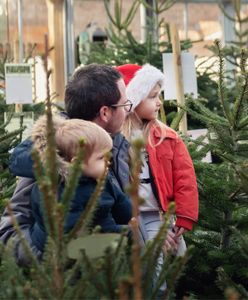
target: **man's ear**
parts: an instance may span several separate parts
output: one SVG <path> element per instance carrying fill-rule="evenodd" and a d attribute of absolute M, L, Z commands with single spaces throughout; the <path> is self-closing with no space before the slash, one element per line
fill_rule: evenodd
<path fill-rule="evenodd" d="M 99 112 L 99 116 L 101 120 L 102 121 L 106 123 L 109 122 L 110 119 L 112 115 L 111 108 L 107 106 L 102 106 Z"/>

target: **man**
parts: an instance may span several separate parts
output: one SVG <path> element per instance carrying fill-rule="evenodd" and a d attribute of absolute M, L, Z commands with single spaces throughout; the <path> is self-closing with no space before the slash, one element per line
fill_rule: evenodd
<path fill-rule="evenodd" d="M 113 138 L 112 163 L 110 170 L 110 174 L 112 178 L 112 182 L 123 189 L 128 184 L 129 178 L 129 168 L 127 162 L 129 144 L 119 132 L 125 118 L 127 112 L 131 110 L 132 104 L 127 100 L 125 92 L 125 84 L 120 74 L 116 69 L 103 65 L 92 64 L 87 66 L 79 68 L 74 74 L 68 83 L 65 92 L 65 117 L 70 118 L 78 118 L 93 121 L 111 134 Z M 30 236 L 30 229 L 34 221 L 32 215 L 30 199 L 30 193 L 34 182 L 31 179 L 22 177 L 19 180 L 13 196 L 10 202 L 10 206 L 17 221 L 24 237 L 37 257 L 41 257 L 41 253 L 32 244 Z M 16 260 L 21 264 L 27 264 L 28 262 L 22 246 L 13 226 L 12 218 L 6 208 L 0 222 L 0 240 L 6 243 L 11 240 L 14 245 Z M 31 140 L 26 140 L 15 148 L 10 163 L 10 168 L 15 172 L 15 168 L 23 171 L 21 175 L 24 176 L 26 171 L 29 176 L 32 171 L 32 165 L 31 156 L 26 154 L 31 151 L 32 145 Z"/>

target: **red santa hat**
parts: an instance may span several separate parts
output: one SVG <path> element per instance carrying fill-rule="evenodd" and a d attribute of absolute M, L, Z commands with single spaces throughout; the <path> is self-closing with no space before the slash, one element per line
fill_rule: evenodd
<path fill-rule="evenodd" d="M 124 64 L 126 65 L 117 66 L 116 68 L 122 75 L 125 83 L 127 87 L 126 91 L 127 97 L 133 104 L 132 111 L 137 107 L 140 102 L 146 98 L 157 83 L 161 86 L 162 90 L 164 87 L 165 79 L 165 75 L 158 69 L 150 64 L 146 64 L 142 67 L 138 65 L 134 64 Z"/>

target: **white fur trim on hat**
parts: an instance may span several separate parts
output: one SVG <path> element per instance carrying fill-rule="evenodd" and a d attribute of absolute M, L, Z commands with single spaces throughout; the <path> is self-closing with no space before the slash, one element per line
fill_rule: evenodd
<path fill-rule="evenodd" d="M 127 97 L 133 104 L 132 111 L 138 106 L 140 102 L 146 98 L 158 82 L 161 87 L 161 89 L 164 89 L 165 80 L 165 76 L 160 70 L 153 66 L 149 64 L 145 64 L 141 69 L 136 72 L 134 76 L 130 81 L 127 87 L 126 91 Z"/>

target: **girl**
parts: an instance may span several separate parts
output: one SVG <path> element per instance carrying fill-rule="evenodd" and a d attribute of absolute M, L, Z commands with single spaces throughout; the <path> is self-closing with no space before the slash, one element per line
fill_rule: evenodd
<path fill-rule="evenodd" d="M 140 180 L 139 195 L 144 199 L 144 203 L 140 207 L 140 212 L 141 226 L 145 231 L 146 240 L 150 240 L 154 238 L 160 228 L 161 224 L 160 212 L 166 212 L 170 201 L 175 201 L 175 205 L 176 223 L 172 224 L 165 240 L 164 248 L 167 250 L 182 251 L 184 241 L 181 235 L 186 231 L 192 229 L 193 223 L 197 221 L 198 215 L 198 193 L 195 173 L 192 161 L 185 145 L 176 132 L 158 120 L 158 115 L 161 104 L 160 93 L 164 86 L 164 74 L 156 68 L 148 64 L 141 66 L 130 64 L 116 67 L 123 76 L 127 89 L 127 97 L 133 104 L 132 109 L 127 117 L 123 127 L 123 133 L 129 142 L 134 138 L 141 135 L 145 141 L 146 146 L 142 153 L 142 159 L 143 165 L 140 176 Z M 158 268 L 161 268 L 162 261 L 160 256 L 158 263 Z M 165 284 L 162 289 L 166 288 Z"/>

